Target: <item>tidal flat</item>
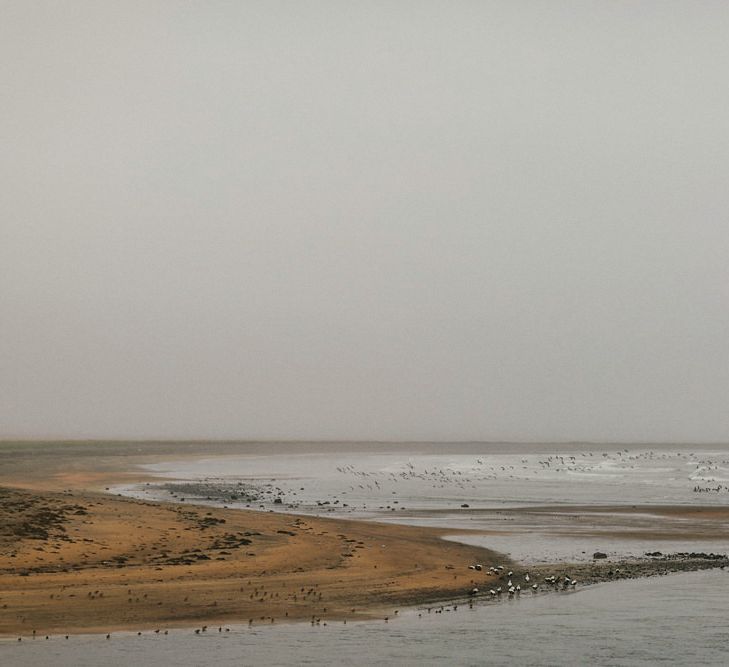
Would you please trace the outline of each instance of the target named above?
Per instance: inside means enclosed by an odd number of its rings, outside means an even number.
[[[721,449],[653,448],[417,443],[384,446],[380,443],[279,443],[275,445],[230,443],[5,443],[0,446],[2,528],[0,536],[0,630],[4,652],[10,642],[51,642],[91,632],[108,642],[183,632],[232,637],[273,625],[329,627],[349,622],[384,623],[408,633],[413,619],[488,608],[513,614],[515,609],[536,609],[532,601],[549,595],[578,605],[581,593],[595,587],[618,591],[625,581],[657,576],[656,600],[690,570],[726,571],[728,494],[723,493],[728,455]]]

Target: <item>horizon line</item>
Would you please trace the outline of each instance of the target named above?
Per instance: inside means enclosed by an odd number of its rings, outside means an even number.
[[[526,440],[496,439],[481,440],[477,439],[436,440],[424,439],[339,439],[335,438],[319,439],[256,438],[99,438],[92,437],[84,438],[32,437],[28,438],[0,437],[0,445],[15,443],[29,444],[46,443],[69,444],[88,444],[93,443],[108,444],[135,443],[139,444],[148,443],[174,443],[187,444],[198,443],[221,444],[311,444],[317,443],[326,444],[454,444],[515,445],[533,444],[556,445],[639,445],[645,446],[658,445],[729,445],[729,440],[591,440],[587,439],[549,440],[530,439]]]

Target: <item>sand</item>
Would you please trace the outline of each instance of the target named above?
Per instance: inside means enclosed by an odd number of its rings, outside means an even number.
[[[0,489],[2,534],[0,538],[0,634],[101,632],[240,622],[267,623],[295,620],[385,617],[403,605],[463,597],[473,586],[473,573],[467,565],[477,562],[493,562],[498,556],[486,550],[441,540],[438,530],[275,514],[145,502],[89,492],[45,493]]]

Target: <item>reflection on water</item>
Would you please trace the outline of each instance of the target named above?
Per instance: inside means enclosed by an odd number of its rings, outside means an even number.
[[[18,642],[0,640],[0,663],[17,667],[150,665],[215,665],[219,667],[247,665],[333,665],[337,664],[410,665],[653,665],[660,662],[683,665],[727,665],[729,601],[729,573],[719,570],[605,584],[566,594],[548,594],[434,614],[410,612],[391,622],[363,622],[313,627],[306,625],[277,626],[254,629],[234,626],[231,633],[196,635],[191,631],[173,631],[167,636],[150,633],[114,635],[109,642],[99,635]]]

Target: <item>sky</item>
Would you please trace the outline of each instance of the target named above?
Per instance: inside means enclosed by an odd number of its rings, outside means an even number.
[[[729,3],[721,1],[370,1],[47,2],[4,0],[0,10],[0,438],[204,438],[352,440],[729,441]]]

